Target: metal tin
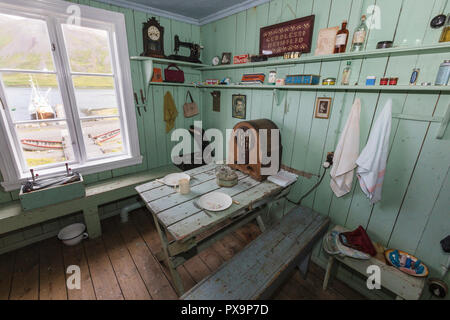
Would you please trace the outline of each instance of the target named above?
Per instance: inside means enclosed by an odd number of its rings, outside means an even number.
[[[448,83],[450,76],[450,60],[445,60],[440,66],[435,83],[435,85],[448,85]]]
[[[381,78],[380,81],[380,85],[388,85],[389,81],[389,78]]]
[[[374,76],[368,76],[366,79],[366,84],[367,86],[371,86],[375,85],[376,81],[376,77]]]
[[[410,79],[410,85],[416,85],[418,78],[418,77],[420,70],[419,68],[414,68]]]
[[[332,77],[328,78],[327,78],[322,81],[322,85],[335,85],[336,83],[336,78],[330,78]]]
[[[320,82],[320,75],[305,75],[299,74],[301,75],[287,75],[285,79],[285,84],[288,85],[318,85]]]
[[[393,45],[393,41],[381,41],[377,43],[376,49],[380,49],[391,48]]]
[[[389,85],[397,85],[398,81],[398,77],[393,77],[389,79]]]

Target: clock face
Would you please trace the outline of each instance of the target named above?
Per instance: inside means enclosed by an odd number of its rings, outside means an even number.
[[[150,26],[147,31],[148,35],[148,36],[151,40],[155,41],[159,40],[161,35],[159,30],[158,28],[154,26]]]

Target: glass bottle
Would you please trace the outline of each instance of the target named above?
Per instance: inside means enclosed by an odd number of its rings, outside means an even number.
[[[338,31],[336,37],[334,53],[344,53],[346,50],[348,40],[349,32],[346,27],[347,27],[347,22],[348,21],[344,20],[341,27],[341,30]]]
[[[450,40],[450,15],[448,15],[447,18],[445,25],[440,37],[439,42],[449,42]]]
[[[343,85],[349,85],[351,70],[351,61],[348,61],[346,66],[343,71],[341,83]]]
[[[353,35],[351,51],[353,52],[357,52],[363,50],[367,36],[367,33],[368,29],[366,23],[366,15],[362,15],[360,24],[359,25],[355,30]]]

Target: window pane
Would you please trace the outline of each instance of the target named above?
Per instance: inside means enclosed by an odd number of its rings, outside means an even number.
[[[10,72],[12,73],[2,73],[2,79],[9,108],[14,121],[24,121],[40,119],[65,118],[65,113],[61,96],[57,81],[56,75],[52,74],[34,74]]]
[[[72,72],[95,73],[112,73],[112,71],[108,32],[104,30],[88,28],[74,25],[63,24],[62,27],[69,58],[71,70]]]
[[[72,76],[75,88],[76,103],[81,117],[118,115],[118,107],[115,89],[114,86],[114,80],[112,77],[92,76]]]
[[[122,139],[120,122],[118,118],[104,118],[102,119],[91,119],[82,121],[82,125],[83,135],[86,147],[88,158],[94,158],[103,157],[106,155],[116,155],[124,152]]]
[[[0,68],[11,69],[46,70],[54,70],[51,48],[46,22],[39,20],[10,15],[0,14]]]
[[[75,159],[74,157],[72,145],[66,121],[57,121],[55,122],[45,122],[21,124],[15,126],[19,138],[19,142],[26,162],[29,168],[33,168],[42,165],[71,161]]]

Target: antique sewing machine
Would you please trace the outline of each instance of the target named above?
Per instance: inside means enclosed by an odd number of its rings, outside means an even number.
[[[199,61],[200,56],[200,52],[203,47],[201,45],[193,43],[180,41],[179,36],[175,35],[174,39],[175,41],[175,45],[174,50],[176,54],[172,55],[169,56],[169,59],[177,60],[196,63],[201,63],[200,59]],[[190,49],[190,56],[184,56],[178,55],[179,50],[181,46],[186,47]]]

